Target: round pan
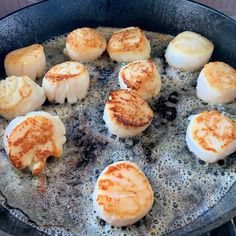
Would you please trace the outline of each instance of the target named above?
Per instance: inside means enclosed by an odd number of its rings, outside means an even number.
[[[205,6],[191,1],[181,0],[137,0],[133,1],[121,0],[117,1],[105,0],[88,0],[84,1],[80,0],[75,1],[71,0],[48,0],[31,6],[18,11],[0,20],[0,75],[4,75],[3,65],[3,61],[6,54],[11,50],[37,42],[41,42],[53,36],[62,34],[79,27],[86,26],[95,27],[100,26],[123,27],[133,25],[138,26],[146,30],[154,31],[162,33],[166,33],[174,35],[185,30],[191,30],[200,33],[213,41],[216,49],[212,59],[224,61],[235,67],[236,67],[236,22],[223,14]],[[170,234],[171,235],[196,235],[207,231],[227,221],[232,217],[236,215],[236,204],[235,200],[236,188],[236,183],[233,186],[217,205],[196,220],[192,224],[188,225],[181,229]],[[4,208],[0,206],[0,229],[14,235],[44,235],[16,219]]]

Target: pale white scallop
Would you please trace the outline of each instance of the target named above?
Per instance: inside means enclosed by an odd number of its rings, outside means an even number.
[[[3,141],[5,150],[9,158],[14,166],[19,169],[23,169],[29,167],[33,174],[37,175],[41,173],[45,167],[46,163],[46,159],[50,156],[59,157],[62,153],[63,145],[66,141],[65,134],[65,129],[64,125],[61,120],[58,116],[54,116],[46,112],[39,111],[35,112],[31,112],[24,116],[20,116],[11,121],[5,130],[4,137]]]
[[[27,76],[10,76],[5,79],[0,81],[0,116],[10,120],[20,115],[24,115],[31,111],[37,110],[43,104],[46,99],[43,89],[33,81]]]
[[[84,28],[80,28],[73,31],[67,36],[66,43],[66,54],[71,58],[69,59],[81,62],[86,62],[95,60],[102,55],[106,48],[106,41],[103,35],[98,31],[94,29],[85,27]]]
[[[191,152],[192,152],[199,158],[203,160],[208,163],[213,163],[217,161],[226,157],[236,151],[236,123],[227,117],[223,115],[217,111],[207,111],[190,117],[190,123],[187,129],[186,140],[188,146]]]
[[[205,65],[209,60],[212,54],[214,49],[214,45],[206,38],[194,32],[186,31],[177,35],[169,44],[166,50],[165,57],[169,65],[175,68],[179,69],[183,71],[195,71],[199,69]]]
[[[146,177],[140,168],[135,164],[131,162],[127,161],[119,161],[121,162],[116,162],[108,166],[103,170],[98,179],[94,189],[93,199],[94,207],[99,217],[106,221],[108,223],[112,225],[120,227],[134,224],[141,219],[151,210],[154,200],[154,195],[151,186]]]
[[[160,92],[161,86],[161,78],[155,64],[150,60],[140,60],[128,64],[125,66],[121,68],[118,78],[119,78],[119,84],[122,90],[123,89],[130,89],[135,92],[142,97],[142,98],[147,99],[154,97]]]
[[[9,76],[13,75],[18,76],[28,76],[33,80],[42,76],[45,70],[46,63],[46,59],[43,46],[38,44],[33,45],[15,50],[7,54],[4,63],[6,74]]]
[[[129,27],[122,30],[113,33],[108,43],[107,48],[108,53],[111,59],[115,61],[122,62],[132,62],[138,60],[142,60],[149,59],[151,50],[150,44],[144,33],[140,28],[136,27]]]
[[[69,104],[75,103],[79,100],[83,99],[86,95],[89,87],[89,74],[85,66],[78,62],[67,61],[52,67],[46,74],[43,80],[42,86],[45,92],[47,99],[52,102],[64,103],[66,98]]]
[[[145,130],[150,124],[153,118],[153,111],[143,98],[131,90],[124,89],[120,90],[113,91],[109,94],[109,98],[105,105],[104,114],[103,118],[109,131],[113,134],[121,138],[132,137],[137,135]]]
[[[204,101],[209,103],[213,105],[220,104],[228,103],[233,101],[236,97],[236,70],[230,66],[222,62],[212,62],[205,65],[198,78],[197,85],[197,96]]]

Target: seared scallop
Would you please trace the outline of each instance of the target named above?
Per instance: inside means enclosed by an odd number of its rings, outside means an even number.
[[[97,30],[85,27],[86,28],[80,28],[73,31],[67,36],[66,43],[66,47],[67,53],[70,58],[70,59],[81,62],[86,62],[94,60],[101,56],[104,51],[105,51],[106,47],[106,41],[102,34],[98,31]]]
[[[197,96],[204,101],[214,105],[215,104],[222,104],[232,102],[236,97],[236,70],[227,64],[226,64],[222,62],[212,62],[205,65],[198,78],[197,87]]]
[[[119,73],[119,83],[121,88],[124,89],[128,88],[135,92],[143,98],[146,99],[156,96],[160,91],[161,87],[161,78],[157,69],[154,63],[150,60],[140,60],[128,64],[122,68],[121,69]]]
[[[188,31],[179,34],[169,43],[165,55],[167,61],[169,65],[175,68],[179,69],[183,71],[195,71],[199,69],[205,65],[209,60],[213,52],[214,46],[208,39],[196,33]]]
[[[105,168],[102,172],[97,181],[94,192],[93,197],[94,207],[99,217],[106,221],[108,223],[112,225],[120,227],[134,224],[145,216],[149,212],[152,207],[154,200],[154,195],[151,187],[146,177],[139,167],[135,164],[131,162],[127,161],[121,161],[112,164]]]
[[[109,41],[107,46],[107,50],[111,59],[115,61],[122,62],[130,62],[134,61],[139,60],[149,59],[151,50],[150,44],[146,37],[144,33],[140,28],[136,27],[129,27],[122,30],[113,33]]]
[[[20,115],[24,115],[31,111],[37,110],[44,102],[46,98],[43,89],[33,81],[27,76],[10,76],[5,79],[0,81],[0,115],[6,119],[10,120]]]
[[[203,160],[208,163],[213,163],[217,161],[226,157],[232,153],[236,151],[236,123],[227,117],[223,115],[217,111],[206,111],[194,116],[190,116],[190,123],[187,130],[186,139],[187,144],[191,152],[192,152],[199,158]]]
[[[42,76],[44,72],[46,64],[46,59],[43,46],[38,44],[33,45],[15,50],[7,54],[7,55],[4,62],[6,74],[9,76],[13,75],[18,76],[27,76],[31,78],[33,80]]]
[[[42,86],[45,92],[46,96],[49,101],[54,101],[58,103],[64,103],[65,99],[67,99],[68,103],[72,104],[85,97],[87,93],[89,86],[89,75],[87,70],[85,66],[78,62],[67,61],[57,65],[53,67],[48,71],[43,79]]]
[[[153,118],[153,112],[149,105],[148,105],[144,99],[134,92],[129,90],[120,90],[114,91],[109,94],[109,98],[105,105],[104,114],[103,118],[110,132],[115,135],[121,138],[132,137],[144,131],[150,124]]]
[[[32,174],[37,175],[41,173],[45,167],[46,159],[50,156],[59,157],[62,153],[63,144],[64,144],[66,140],[65,135],[65,128],[62,122],[58,116],[54,116],[45,112],[39,111],[29,113],[25,116],[21,116],[16,118],[10,122],[5,131],[4,138],[4,147],[7,154],[13,165],[18,169],[23,169],[29,167],[32,172]]]

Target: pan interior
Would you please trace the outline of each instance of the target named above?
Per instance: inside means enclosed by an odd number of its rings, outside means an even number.
[[[62,158],[57,159],[49,158],[44,173],[38,177],[32,176],[28,170],[19,171],[12,167],[6,156],[1,141],[0,164],[0,203],[10,209],[11,213],[32,226],[51,234],[58,232],[65,234],[75,233],[79,235],[125,235],[162,235],[178,229],[192,222],[217,203],[226,193],[236,180],[235,163],[233,155],[225,161],[209,165],[203,163],[187,150],[185,136],[189,116],[207,110],[217,109],[235,119],[236,105],[232,104],[221,106],[209,106],[198,99],[196,95],[196,82],[199,72],[191,73],[181,72],[168,66],[163,59],[164,52],[172,36],[151,32],[146,32],[152,48],[151,56],[157,66],[162,78],[162,88],[159,96],[148,101],[154,112],[154,118],[149,128],[140,136],[128,139],[119,139],[109,133],[102,118],[104,106],[110,91],[118,89],[118,81],[117,77],[119,70],[124,64],[112,62],[106,54],[97,60],[86,64],[89,71],[91,80],[90,91],[84,100],[74,105],[45,103],[42,110],[59,115],[65,124],[67,133],[67,140]],[[148,215],[135,225],[121,228],[112,227],[97,217],[93,209],[92,195],[96,181],[101,171],[108,165],[119,160],[127,160],[135,162],[143,171],[150,182],[155,194],[155,202],[152,209]],[[63,51],[66,35],[50,39],[44,43],[47,60],[47,69],[58,63],[68,60]],[[7,122],[0,118],[0,134],[2,139]],[[114,28],[99,28],[108,39]],[[41,85],[41,79],[37,82]]]

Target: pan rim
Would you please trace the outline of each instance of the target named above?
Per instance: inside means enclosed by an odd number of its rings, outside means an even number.
[[[201,7],[209,10],[216,13],[221,16],[231,21],[235,24],[236,24],[236,20],[224,13],[219,10],[215,9],[214,8],[203,4],[195,1],[193,0],[186,0],[184,1],[188,2],[201,6]],[[39,2],[37,2],[26,6],[16,10],[6,15],[7,16],[0,17],[0,24],[1,22],[1,21],[9,17],[10,16],[15,14],[21,11],[26,9],[37,5],[44,4],[44,3],[50,1],[54,1],[52,0],[42,0]]]
[[[185,0],[186,2],[190,2],[200,6],[203,8],[210,10],[211,12],[215,12],[217,14],[221,16],[235,24],[236,24],[236,20],[223,13],[222,12],[205,5],[192,0]],[[12,15],[13,15],[23,10],[35,6],[33,5],[44,4],[45,2],[54,1],[52,0],[45,0],[35,3],[32,4],[28,6],[26,6],[13,12],[8,14],[0,19],[0,22],[5,19]],[[226,215],[228,216],[231,214],[236,214],[236,206],[232,211],[225,214],[220,217],[223,219],[218,225],[219,225],[228,221],[229,219],[229,217],[225,217]],[[203,228],[209,227],[209,225],[214,224],[215,221],[211,221],[213,222],[209,223],[199,230],[199,232],[204,232]],[[171,232],[174,233],[186,227],[187,226],[185,226],[175,231]],[[235,188],[236,184],[236,183],[234,183],[231,188]],[[211,226],[215,228],[216,225]],[[197,229],[194,233],[196,232],[196,234],[198,230]],[[192,222],[192,223],[196,221],[198,218],[196,220]],[[206,211],[205,214],[207,213]],[[231,216],[230,219],[232,218]],[[35,230],[37,230],[36,228]]]

